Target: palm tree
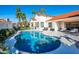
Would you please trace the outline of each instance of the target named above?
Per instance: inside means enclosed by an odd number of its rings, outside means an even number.
[[[36,14],[36,12],[33,8],[32,10],[32,14]]]
[[[40,12],[36,12],[33,8],[32,13],[32,14],[36,15],[34,14],[38,13],[42,14],[46,11],[44,10],[46,9],[42,8],[38,11]]]
[[[44,7],[43,9],[42,7],[39,11],[39,13],[43,14],[45,11]]]
[[[26,22],[26,16],[23,12],[21,15],[22,21],[24,25],[24,29],[25,28]]]
[[[21,20],[21,12],[20,8],[16,8],[16,18],[20,19],[19,20],[19,23],[21,27],[21,22],[20,24]]]

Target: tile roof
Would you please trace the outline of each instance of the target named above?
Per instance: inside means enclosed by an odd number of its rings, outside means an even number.
[[[36,20],[34,16],[32,19],[34,21],[36,21],[37,20],[37,18]]]
[[[13,25],[16,25],[18,23],[12,22]]]
[[[67,18],[73,16],[79,15],[79,10],[75,11],[69,13],[63,14],[56,16],[55,16],[48,20],[46,21],[50,21],[57,20]]]
[[[6,20],[0,19],[0,22],[6,22]]]

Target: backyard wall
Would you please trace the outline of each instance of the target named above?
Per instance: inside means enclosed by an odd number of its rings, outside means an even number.
[[[0,30],[3,29],[9,29],[13,28],[13,25],[11,23],[7,22],[0,22]]]

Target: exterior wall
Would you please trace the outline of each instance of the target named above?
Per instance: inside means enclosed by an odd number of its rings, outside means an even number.
[[[41,30],[42,29],[45,27],[48,27],[48,23],[45,21],[52,18],[51,17],[41,16],[35,15],[35,19],[37,19],[33,21],[31,18],[30,24],[30,28],[35,29],[36,29],[36,25],[35,26],[36,22],[39,22],[39,27],[37,27],[37,29]],[[41,26],[41,22],[44,22],[44,27],[42,27]],[[34,26],[32,26],[31,22],[32,24],[33,22]]]
[[[60,21],[59,23],[58,21],[59,28],[64,29],[66,29],[66,25],[64,21]]]
[[[0,22],[0,30],[3,29],[9,29],[13,28],[12,24],[8,22]]]
[[[35,19],[37,19],[37,21],[41,22],[45,22],[46,20],[51,19],[51,17],[41,16],[35,15]]]
[[[44,27],[48,27],[48,22],[44,22]]]
[[[36,22],[33,21],[31,22],[30,23],[30,28],[33,29],[39,29],[40,30],[44,28],[44,27],[48,27],[48,23],[42,21],[44,24],[43,28],[41,25],[41,22],[35,21]],[[38,22],[38,26],[37,28],[37,24]],[[32,25],[33,25],[33,26],[32,27]]]

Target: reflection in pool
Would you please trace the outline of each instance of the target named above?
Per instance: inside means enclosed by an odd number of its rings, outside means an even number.
[[[61,44],[57,37],[52,37],[45,35],[40,32],[29,31],[31,32],[25,31],[27,32],[21,32],[18,36],[14,37],[16,38],[15,48],[19,50],[20,51],[22,51],[32,53],[42,53],[52,51],[58,48],[60,45]]]

